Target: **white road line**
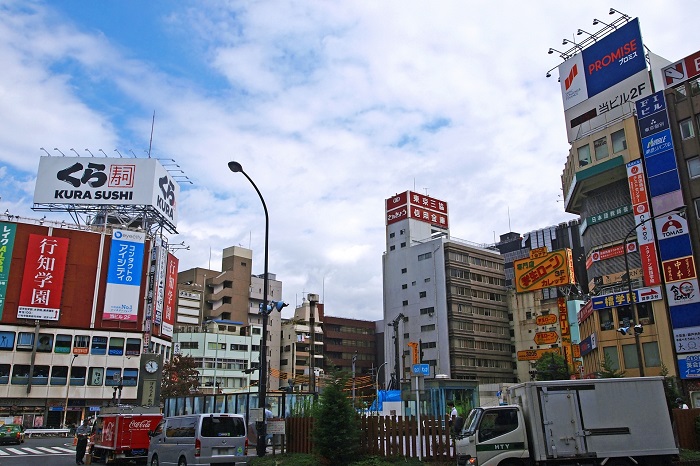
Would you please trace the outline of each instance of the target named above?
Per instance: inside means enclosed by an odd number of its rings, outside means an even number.
[[[58,450],[62,452],[75,453],[75,450],[73,450],[61,447],[52,447],[56,450]]]
[[[0,450],[0,456],[9,456],[9,453],[6,452],[2,450]]]
[[[7,448],[7,450],[15,454],[21,455],[25,455],[29,453],[20,450],[13,448]]]
[[[57,453],[57,452],[54,446],[54,448],[44,447],[35,447],[36,449],[51,453]]]
[[[44,452],[31,448],[25,447],[24,446],[23,450],[33,454],[40,454],[44,453]]]

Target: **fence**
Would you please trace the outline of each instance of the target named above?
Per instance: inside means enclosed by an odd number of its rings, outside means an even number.
[[[455,448],[449,433],[448,417],[421,419],[421,437],[418,436],[418,423],[416,417],[370,416],[364,416],[360,418],[361,442],[361,454],[388,457],[424,458],[430,460],[448,461],[456,458]],[[286,428],[286,441],[287,451],[291,453],[312,453],[312,442],[313,418],[305,417],[303,418],[288,418]]]
[[[695,420],[700,414],[700,408],[695,408],[691,409],[673,409],[673,422],[678,441],[679,448],[686,449],[696,450],[700,449],[700,443],[697,438],[695,431]]]

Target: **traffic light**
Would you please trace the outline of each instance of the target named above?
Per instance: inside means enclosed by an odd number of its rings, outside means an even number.
[[[629,332],[630,327],[629,326],[627,327],[621,327],[617,329],[617,332],[621,333],[623,335],[627,335]]]
[[[634,330],[635,334],[642,334],[643,332],[643,327],[641,324],[637,324],[634,326]]]

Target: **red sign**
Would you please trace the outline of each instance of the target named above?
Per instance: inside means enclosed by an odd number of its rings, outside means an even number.
[[[409,192],[410,196],[410,202],[412,206],[417,206],[429,210],[446,214],[447,212],[447,203],[431,197],[422,195],[414,192]]]
[[[386,223],[388,225],[408,218],[408,206],[404,206],[388,212],[387,211]]]
[[[692,255],[687,257],[674,259],[663,262],[664,277],[667,283],[672,282],[696,278],[696,272]]]
[[[170,253],[168,253],[167,267],[166,272],[166,282],[165,286],[163,319],[161,327],[161,335],[172,336],[172,331],[175,320],[175,315],[177,287],[177,278],[179,259]]]
[[[386,225],[410,218],[425,222],[443,228],[448,228],[447,204],[446,202],[410,191],[406,191],[385,200],[386,208]]]
[[[655,243],[640,245],[639,249],[644,279],[646,286],[654,286],[660,284],[660,274]]]
[[[666,88],[679,84],[700,74],[700,51],[699,51],[662,69]]]
[[[643,173],[639,173],[628,177],[629,186],[632,204],[633,205],[639,204],[648,202],[647,195]]]
[[[559,317],[562,338],[563,337],[570,334],[570,331],[568,319],[568,315],[565,298],[561,297],[557,300],[558,305]]]
[[[579,324],[583,322],[589,317],[592,315],[593,311],[593,305],[592,300],[589,300],[583,307],[578,314],[578,320]]]
[[[432,211],[428,210],[412,205],[409,212],[409,217],[415,219],[420,220],[427,223],[444,228],[448,228],[448,222],[447,215]]]
[[[30,234],[29,239],[17,314],[17,318],[28,319],[59,320],[60,309],[65,268],[69,242],[68,238],[63,238]]]
[[[386,200],[386,210],[387,212],[394,209],[407,204],[407,199],[408,191],[403,193],[395,195],[395,196]]]
[[[624,245],[620,244],[609,248],[602,249],[598,251],[593,252],[590,257],[590,264],[597,261],[605,260],[624,255]],[[630,253],[636,251],[636,243],[632,242],[627,244],[627,252]],[[586,266],[587,264],[587,269],[590,268],[589,262],[587,259]]]

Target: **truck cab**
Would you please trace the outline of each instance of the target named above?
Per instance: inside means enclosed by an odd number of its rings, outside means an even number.
[[[471,411],[466,419],[461,433],[457,435],[456,442],[458,466],[496,466],[505,460],[513,464],[522,464],[521,460],[528,457],[528,445],[527,434],[522,412],[518,406],[512,405],[476,408]]]

